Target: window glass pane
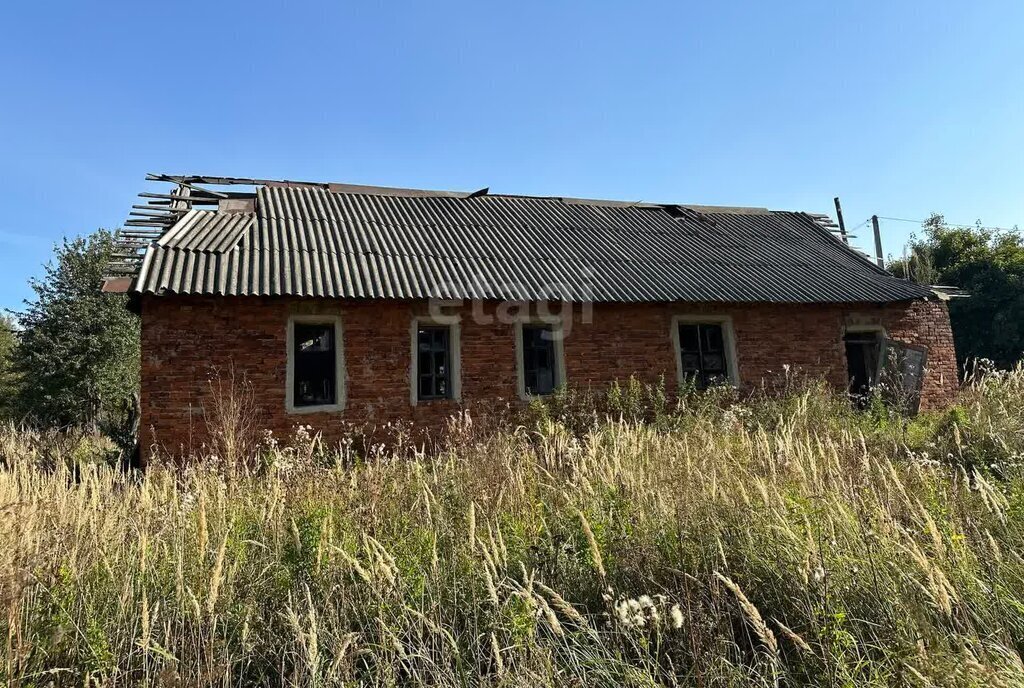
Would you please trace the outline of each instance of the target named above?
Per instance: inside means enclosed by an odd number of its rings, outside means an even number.
[[[417,349],[419,353],[417,363],[419,379],[417,391],[419,399],[446,398],[450,396],[450,365],[449,328],[444,326],[419,328],[417,334]]]
[[[535,393],[540,394],[548,394],[552,392],[554,388],[553,372],[550,368],[538,370],[538,373],[535,388]]]
[[[722,329],[720,325],[705,324],[700,326],[703,337],[702,342],[703,351],[707,352],[711,351],[716,352],[722,351],[723,345]]]
[[[722,325],[717,323],[684,323],[679,326],[679,338],[681,366],[684,377],[695,380],[698,388],[705,388],[710,385],[728,382],[728,367],[725,351],[725,345]]]
[[[294,323],[293,328],[294,339],[293,348],[293,403],[296,407],[335,404],[337,399],[336,394],[336,355],[333,324]]]
[[[724,357],[720,354],[706,354],[702,357],[703,367],[706,372],[722,373],[725,369],[725,364]]]
[[[683,351],[692,352],[699,351],[698,325],[690,325],[682,324],[679,329],[680,346]]]
[[[535,369],[525,372],[524,388],[528,394],[534,394],[538,386],[537,381],[537,377]]]
[[[524,389],[528,395],[545,395],[553,392],[558,383],[555,367],[554,338],[553,327],[544,325],[523,325],[522,330],[522,345]]]

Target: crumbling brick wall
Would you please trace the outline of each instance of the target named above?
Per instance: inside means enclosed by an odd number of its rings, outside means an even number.
[[[450,399],[410,404],[411,318],[428,313],[426,301],[370,301],[248,297],[147,296],[142,297],[142,446],[159,445],[172,454],[198,453],[207,436],[211,382],[243,379],[258,410],[258,424],[280,436],[291,433],[297,424],[312,425],[329,441],[341,440],[355,425],[405,423],[421,428],[441,428],[450,416],[465,406],[479,414],[517,404],[514,325],[495,316],[498,303],[475,304],[454,309],[461,317],[461,403]],[[881,305],[761,304],[594,304],[589,314],[576,307],[564,344],[566,376],[570,385],[598,388],[633,375],[652,383],[663,377],[670,390],[676,384],[676,352],[669,332],[675,315],[724,315],[732,318],[740,382],[748,388],[779,377],[784,368],[823,378],[842,389],[848,380],[842,334],[847,326],[881,326],[891,338],[928,347],[928,363],[922,391],[922,409],[938,408],[952,401],[958,384],[955,355],[946,304],[938,300]],[[287,321],[292,314],[329,314],[342,316],[347,405],[342,413],[286,413]]]

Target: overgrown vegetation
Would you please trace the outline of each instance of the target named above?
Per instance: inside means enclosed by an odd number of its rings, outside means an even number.
[[[9,516],[0,522],[5,650],[0,665],[3,680],[25,684],[281,685],[638,686],[669,685],[1022,685],[1024,627],[1024,478],[1019,461],[1024,449],[1024,370],[976,378],[953,410],[908,421],[878,405],[861,414],[816,383],[786,378],[781,395],[740,402],[725,391],[686,395],[677,408],[656,389],[626,383],[598,402],[564,394],[514,429],[484,432],[465,415],[452,420],[446,449],[430,457],[402,444],[361,457],[349,445],[327,446],[305,426],[289,439],[266,436],[254,456],[239,457],[237,466],[201,462],[184,472],[154,466],[140,479],[97,465],[45,457],[46,438],[8,428],[0,433],[0,501]],[[103,449],[79,444],[68,451],[89,455]]]
[[[896,261],[890,267],[897,276],[908,277],[920,283],[948,285],[962,288],[970,294],[970,298],[953,300],[950,304],[950,314],[957,353],[963,370],[975,359],[990,359],[1003,369],[1015,365],[1024,354],[1024,237],[1017,229],[1010,231],[987,228],[981,225],[966,227],[948,225],[942,215],[934,214],[924,224],[922,235],[912,237],[910,259]]]
[[[13,355],[17,340],[15,332],[15,324],[12,318],[0,312],[0,419],[11,417],[13,410],[13,399],[16,389],[16,380],[13,368]]]
[[[44,277],[30,281],[35,296],[17,316],[18,329],[13,346],[0,332],[0,358],[6,345],[10,351],[5,360],[0,360],[0,385],[7,403],[0,402],[0,415],[40,427],[69,426],[100,428],[112,431],[122,423],[131,398],[139,385],[139,319],[126,309],[126,295],[101,293],[102,283],[114,247],[112,234],[102,229],[89,236],[66,240],[56,247],[53,261],[45,266]],[[0,322],[0,327],[12,331],[11,322]]]

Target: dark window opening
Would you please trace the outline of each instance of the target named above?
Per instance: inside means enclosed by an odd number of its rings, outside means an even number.
[[[555,354],[554,329],[549,325],[523,325],[522,330],[522,344],[524,388],[527,395],[547,395],[552,393],[559,384]]]
[[[316,324],[294,323],[293,361],[294,368],[293,405],[297,407],[325,405],[333,405],[337,403],[337,379],[335,328],[333,324]]]
[[[846,354],[848,371],[848,389],[852,399],[860,406],[865,405],[871,391],[878,382],[881,358],[881,347],[882,339],[879,332],[849,332],[844,337],[844,342]]]
[[[705,389],[710,386],[727,383],[729,379],[729,373],[723,326],[719,323],[685,323],[679,325],[678,335],[682,370],[684,379],[692,381],[698,389]]]
[[[417,335],[417,399],[422,400],[451,398],[451,374],[450,327],[419,327]]]

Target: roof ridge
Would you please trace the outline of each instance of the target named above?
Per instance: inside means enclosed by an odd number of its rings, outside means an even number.
[[[741,214],[763,214],[773,212],[799,212],[803,211],[774,210],[766,207],[696,204],[677,202],[656,202],[640,200],[633,201],[620,199],[579,197],[560,195],[543,195],[520,193],[491,193],[488,186],[474,191],[462,191],[359,184],[336,182],[196,175],[147,174],[147,180],[168,182],[188,186],[203,184],[218,186],[242,185],[270,188],[305,188],[322,190],[334,193],[410,197],[434,197],[467,198],[482,196],[558,201],[573,205],[619,206],[653,208],[671,206],[687,207],[698,212]]]

